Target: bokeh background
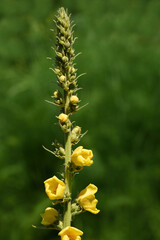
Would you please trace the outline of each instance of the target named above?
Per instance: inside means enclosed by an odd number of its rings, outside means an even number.
[[[40,214],[51,204],[44,191],[43,181],[55,174],[59,177],[64,163],[43,150],[42,145],[52,149],[51,144],[55,138],[62,142],[63,137],[54,117],[59,114],[57,108],[44,102],[44,98],[50,100],[50,96],[57,87],[55,75],[49,70],[52,63],[45,59],[49,56],[54,58],[54,54],[51,48],[55,39],[54,33],[48,29],[56,27],[52,21],[59,7],[64,6],[72,13],[72,19],[76,22],[75,34],[78,38],[75,47],[76,51],[84,53],[77,58],[78,73],[87,72],[87,75],[79,79],[79,87],[84,88],[79,94],[83,104],[89,102],[88,106],[75,115],[75,119],[83,131],[90,130],[80,143],[85,147],[94,150],[94,164],[89,168],[84,168],[80,175],[76,176],[73,186],[74,196],[91,182],[98,186],[99,190],[96,196],[99,200],[98,207],[102,211],[96,216],[88,212],[76,217],[73,225],[84,231],[83,240],[160,240],[160,102],[160,0],[66,0],[0,0],[0,7],[0,207],[0,240],[30,240],[39,239],[58,240],[57,231],[32,229],[31,224],[40,225],[41,218]]]

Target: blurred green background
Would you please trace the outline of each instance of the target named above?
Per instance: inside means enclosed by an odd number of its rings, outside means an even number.
[[[160,234],[160,106],[160,0],[66,0],[0,0],[0,7],[0,206],[0,239],[5,240],[45,240],[58,239],[57,232],[50,230],[38,230],[31,228],[32,224],[39,225],[41,220],[40,213],[51,204],[44,191],[43,181],[55,174],[59,176],[63,162],[57,159],[42,149],[42,144],[51,149],[51,144],[55,138],[62,142],[63,136],[56,122],[57,108],[44,102],[44,98],[49,100],[56,87],[56,76],[48,69],[52,64],[45,57],[55,57],[51,47],[55,39],[54,34],[48,30],[54,27],[53,19],[58,8],[64,5],[72,14],[72,19],[76,22],[75,34],[78,38],[75,47],[76,51],[84,53],[76,59],[79,73],[86,72],[88,74],[79,80],[79,87],[85,89],[78,94],[83,104],[90,102],[88,106],[75,115],[76,122],[81,126],[83,131],[90,130],[80,143],[85,147],[94,151],[94,165],[89,168],[84,168],[80,175],[76,176],[73,186],[74,196],[91,182],[98,186],[99,190],[96,196],[99,200],[98,207],[102,211],[96,216],[88,212],[76,217],[73,225],[84,231],[83,240],[160,240]]]

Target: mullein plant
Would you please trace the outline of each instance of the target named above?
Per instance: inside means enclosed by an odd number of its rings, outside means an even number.
[[[76,145],[84,135],[81,133],[81,129],[79,126],[75,126],[75,122],[71,122],[71,116],[82,108],[78,106],[80,101],[77,95],[78,88],[77,81],[82,74],[78,76],[74,61],[76,57],[74,48],[73,47],[76,38],[73,37],[73,24],[70,20],[70,17],[64,8],[60,8],[56,17],[55,22],[57,28],[56,41],[56,50],[55,48],[56,57],[54,69],[51,68],[57,77],[57,84],[61,90],[57,90],[52,94],[53,101],[49,102],[60,108],[60,115],[57,117],[59,125],[64,134],[64,146],[56,142],[54,144],[55,148],[54,152],[44,147],[45,149],[53,154],[60,159],[64,160],[64,171],[61,175],[61,179],[55,176],[51,177],[44,181],[45,191],[48,197],[52,201],[51,203],[52,207],[47,207],[41,215],[42,219],[41,224],[45,226],[39,228],[56,229],[60,232],[58,234],[61,238],[61,240],[80,240],[83,233],[81,230],[71,226],[72,220],[74,216],[83,212],[86,211],[96,214],[100,211],[96,207],[98,200],[94,197],[98,189],[94,184],[89,184],[86,188],[81,191],[75,200],[72,199],[72,194],[71,187],[74,176],[86,166],[91,166],[93,163],[93,155],[92,150],[84,149],[83,146],[79,146],[72,151],[72,146]],[[59,204],[63,207],[63,212],[57,209]]]

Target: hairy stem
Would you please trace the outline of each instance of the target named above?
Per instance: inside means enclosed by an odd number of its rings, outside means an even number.
[[[71,130],[70,128],[69,132],[65,133],[65,175],[64,173],[65,179],[65,196],[67,201],[65,202],[64,207],[64,213],[63,226],[64,228],[71,225],[71,186],[72,176],[70,171],[69,168],[71,160]],[[65,114],[67,114],[67,110],[69,105],[69,94],[65,92],[65,100],[66,98],[65,107]]]

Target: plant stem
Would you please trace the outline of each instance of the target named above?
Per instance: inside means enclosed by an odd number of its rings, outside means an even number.
[[[70,128],[69,132],[65,133],[65,175],[64,173],[65,181],[65,197],[68,198],[65,204],[64,205],[64,213],[63,226],[64,228],[71,225],[71,185],[72,177],[71,173],[69,169],[69,167],[71,160],[71,130]],[[69,98],[69,96],[67,92],[65,92],[65,110],[64,108],[65,114],[68,114]]]

